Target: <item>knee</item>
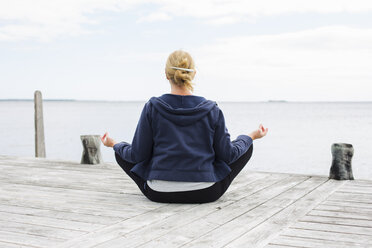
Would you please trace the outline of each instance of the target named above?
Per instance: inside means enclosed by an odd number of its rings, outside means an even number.
[[[124,165],[122,164],[128,163],[124,160],[123,160],[119,154],[115,152],[115,158],[117,162],[119,165]]]
[[[252,143],[249,148],[248,151],[249,157],[251,157],[253,152],[253,143]]]
[[[119,157],[118,153],[115,152],[114,155],[115,153],[115,158],[118,163],[120,163],[118,162],[122,160],[120,156]]]
[[[252,143],[247,151],[244,155],[245,160],[248,162],[250,159],[252,155],[253,151],[253,145]]]
[[[115,152],[115,158],[119,166],[129,175],[130,171],[130,169],[135,165],[133,164],[132,164],[120,157],[120,155]]]

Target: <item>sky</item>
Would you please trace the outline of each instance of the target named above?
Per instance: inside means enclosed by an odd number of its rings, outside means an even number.
[[[197,73],[194,80],[195,88],[194,94],[218,101],[261,101],[276,100],[299,101],[372,101],[372,0],[306,0],[268,0],[258,1],[236,0],[190,0],[186,1],[152,0],[0,0],[0,99],[32,99],[35,90],[41,90],[45,99],[107,100],[112,101],[145,101],[152,97],[170,92],[170,86],[164,75],[165,62],[169,54],[175,50],[181,49],[190,53],[195,61]]]

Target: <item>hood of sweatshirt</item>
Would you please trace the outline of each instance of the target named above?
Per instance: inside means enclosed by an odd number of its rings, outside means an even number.
[[[153,105],[158,112],[165,118],[169,120],[178,125],[184,126],[192,124],[202,118],[210,112],[217,104],[215,101],[208,100],[201,96],[189,95],[164,94],[159,97],[153,97],[149,100]]]

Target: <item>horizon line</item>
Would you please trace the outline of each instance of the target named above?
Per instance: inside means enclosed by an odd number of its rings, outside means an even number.
[[[259,100],[255,101],[243,100],[213,100],[216,101],[221,102],[240,103],[244,102],[259,103],[302,103],[300,102],[308,103],[312,102],[313,103],[368,103],[372,103],[372,100],[363,100],[359,101],[351,100],[308,100],[304,101],[294,100],[280,100],[270,99],[268,100]],[[43,101],[54,102],[146,102],[149,100],[93,100],[73,99],[43,99]],[[2,98],[4,99],[0,99],[1,102],[12,101],[34,101],[34,99],[32,98]]]

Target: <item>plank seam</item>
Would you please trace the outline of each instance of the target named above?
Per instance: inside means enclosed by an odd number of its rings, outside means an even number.
[[[358,243],[347,241],[343,241],[328,239],[316,237],[317,238],[310,237],[298,236],[282,234],[281,236],[288,237],[296,238],[300,238],[312,240],[319,240],[330,241],[332,242],[345,244],[345,243],[349,245],[357,244],[361,244],[364,245],[369,243]]]
[[[1,240],[0,243],[5,243],[13,245],[23,245],[23,246],[26,244],[18,243],[10,242]],[[27,247],[36,248],[42,248],[40,246],[36,246],[27,244]]]
[[[345,226],[360,227],[367,228],[371,228],[372,230],[372,227],[366,226],[355,225],[349,224],[342,224],[329,222],[325,221],[326,222],[322,221],[324,222],[320,221],[311,221],[305,220],[307,221],[302,220],[298,220],[298,222],[311,223],[327,224],[336,225]],[[332,218],[334,217],[329,217]]]
[[[371,235],[366,234],[352,233],[348,232],[344,232],[329,230],[321,230],[315,229],[308,227],[310,228],[296,227],[289,227],[289,229],[293,229],[306,230],[313,231],[326,232],[333,233],[348,234],[355,235],[368,236],[372,236],[372,232],[371,231]]]
[[[322,217],[328,217],[341,219],[345,219],[345,217],[335,216],[319,215],[311,214],[311,211],[310,213],[305,216],[309,216]],[[347,219],[356,220],[362,220],[371,221],[372,223],[372,220],[370,219],[359,218],[351,217],[347,217]]]

